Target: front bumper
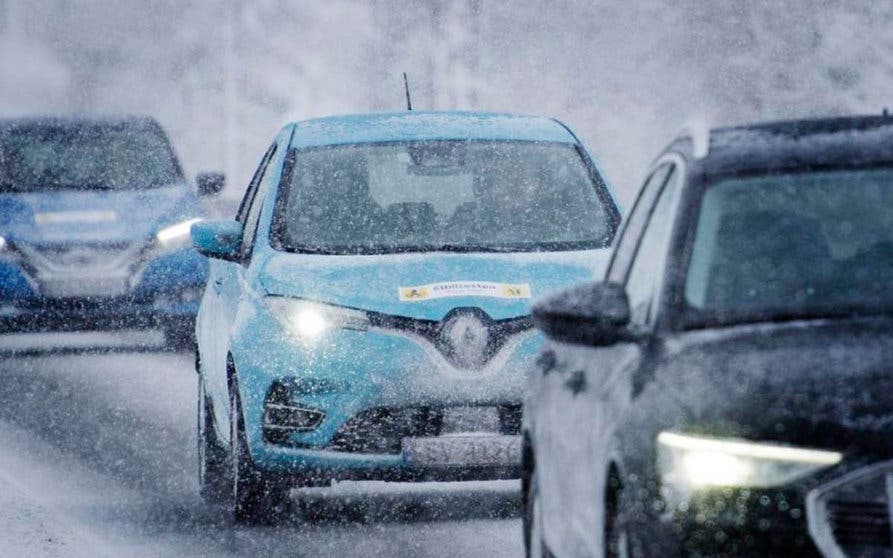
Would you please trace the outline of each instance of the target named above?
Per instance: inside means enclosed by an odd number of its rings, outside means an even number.
[[[520,405],[528,371],[540,340],[531,330],[518,334],[480,370],[456,369],[425,346],[425,341],[392,331],[374,330],[363,331],[333,330],[312,346],[289,337],[270,318],[257,313],[236,332],[231,349],[237,374],[249,447],[255,463],[264,469],[326,480],[333,479],[453,480],[491,478],[518,478],[521,463],[478,466],[416,467],[407,462],[399,445],[401,437],[438,436],[437,416],[450,407],[482,407],[499,409],[498,435],[516,435],[520,429]],[[263,419],[272,394],[280,390],[287,385],[291,404],[324,413],[324,417],[310,430],[271,437]]]
[[[21,261],[0,261],[0,332],[69,331],[91,329],[113,329],[123,327],[164,327],[177,326],[186,327],[194,321],[207,277],[207,261],[192,250],[176,250],[159,256],[142,264],[139,273],[125,293],[107,297],[101,293],[88,296],[48,296],[39,280],[33,278]],[[97,275],[96,280],[101,283],[105,278]]]
[[[643,513],[630,517],[630,531],[646,555],[693,556],[859,558],[893,558],[893,513],[893,461],[879,462],[867,459],[847,463],[791,486],[771,489],[731,488],[702,490],[690,496],[683,505],[662,513]]]

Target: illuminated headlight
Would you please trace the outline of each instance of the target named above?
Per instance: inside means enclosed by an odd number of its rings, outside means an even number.
[[[661,432],[658,436],[658,464],[664,484],[680,488],[694,489],[712,487],[772,487],[784,485],[841,462],[842,454],[838,452],[798,448],[780,445],[736,440],[684,435],[671,432]]]
[[[8,242],[4,237],[0,236],[0,260],[15,260],[16,253],[10,246]]]
[[[159,245],[166,249],[170,249],[188,247],[191,243],[190,233],[192,225],[202,220],[198,218],[192,218],[163,228],[157,232],[156,239]]]
[[[273,314],[288,332],[303,340],[312,341],[318,338],[326,332],[333,329],[341,329],[366,330],[369,324],[368,316],[363,311],[291,298],[271,296],[264,300]]]

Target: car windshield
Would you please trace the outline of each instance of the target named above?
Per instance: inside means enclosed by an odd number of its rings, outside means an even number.
[[[707,189],[701,206],[685,286],[685,300],[700,320],[727,322],[875,312],[889,310],[893,304],[890,287],[893,282],[893,179],[893,169],[870,169],[785,174],[721,180]]]
[[[415,251],[523,251],[580,249],[607,246],[612,230],[611,213],[605,202],[603,187],[594,180],[576,147],[567,144],[508,141],[426,141],[418,142],[351,145],[295,151],[291,175],[278,200],[272,242],[278,249],[327,253],[385,253]]]
[[[167,140],[158,132],[148,129],[113,126],[55,126],[44,125],[13,128],[0,134],[0,192],[22,192],[68,190],[125,190],[153,188],[182,181],[182,175]]]

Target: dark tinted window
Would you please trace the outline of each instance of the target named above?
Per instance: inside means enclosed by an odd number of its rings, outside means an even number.
[[[686,303],[698,312],[696,318],[734,321],[778,315],[805,315],[847,312],[870,312],[889,309],[893,304],[893,210],[893,169],[816,172],[763,176],[722,180],[708,188],[702,201],[684,292]]]
[[[0,192],[20,192],[58,190],[121,190],[153,188],[183,181],[182,176],[167,140],[158,130],[144,127],[110,126],[42,126],[13,128],[0,134]]]
[[[262,210],[269,181],[272,174],[271,163],[275,160],[276,145],[274,144],[270,149],[252,182],[252,187],[254,190],[254,195],[245,218],[243,240],[241,251],[243,259],[247,261],[253,251],[260,215]]]

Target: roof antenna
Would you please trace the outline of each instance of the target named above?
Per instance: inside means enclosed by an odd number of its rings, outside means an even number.
[[[412,111],[411,97],[407,74],[406,72],[403,72],[407,108],[408,111]]]

